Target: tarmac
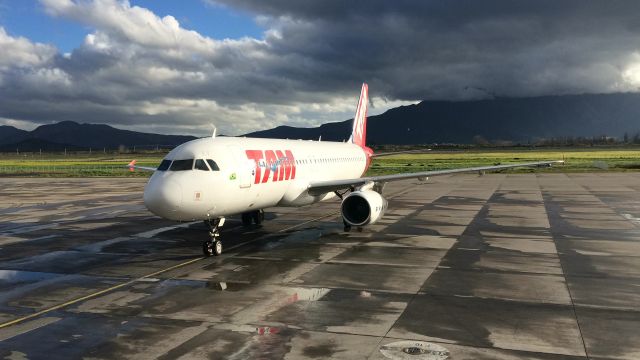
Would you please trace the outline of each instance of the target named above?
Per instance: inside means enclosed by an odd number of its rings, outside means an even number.
[[[343,233],[338,200],[301,208],[269,208],[264,225],[243,228],[237,218],[228,219],[221,236],[226,251],[219,257],[202,258],[201,243],[208,237],[203,223],[176,223],[153,216],[141,204],[145,179],[96,178],[88,179],[0,178],[0,359],[326,359],[640,359],[640,173],[464,175],[436,177],[424,183],[405,181],[388,184],[384,191],[390,207],[383,219],[359,232]]]

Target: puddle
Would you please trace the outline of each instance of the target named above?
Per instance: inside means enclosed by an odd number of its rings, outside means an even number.
[[[317,301],[328,293],[331,289],[323,288],[288,288],[272,297],[269,297],[255,303],[234,314],[232,318],[234,323],[242,323],[246,324],[256,322],[270,314],[272,314],[285,307],[300,301]]]
[[[0,281],[5,281],[13,283],[28,282],[38,281],[45,280],[60,276],[60,274],[41,272],[20,271],[16,270],[0,270]]]
[[[632,215],[627,213],[623,213],[622,215],[625,219],[629,220],[633,223],[637,225],[640,225],[640,218],[636,217],[635,217]]]

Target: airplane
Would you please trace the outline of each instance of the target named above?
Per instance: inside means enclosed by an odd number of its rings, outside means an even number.
[[[223,249],[219,230],[224,224],[226,216],[241,214],[243,225],[260,224],[264,218],[263,209],[278,206],[300,207],[337,197],[341,200],[341,211],[345,232],[356,226],[360,232],[364,226],[373,224],[383,216],[389,204],[383,195],[384,183],[412,178],[424,180],[432,176],[469,172],[482,172],[519,167],[541,167],[564,162],[559,160],[395,174],[364,177],[375,154],[366,144],[368,97],[368,85],[363,83],[353,122],[351,136],[344,142],[250,138],[242,137],[215,137],[215,129],[212,136],[190,141],[178,146],[168,153],[157,168],[137,166],[134,160],[128,164],[129,170],[137,169],[154,171],[145,187],[143,197],[145,206],[154,214],[167,219],[179,221],[203,220],[209,228],[209,237],[203,244],[204,256],[220,255]]]

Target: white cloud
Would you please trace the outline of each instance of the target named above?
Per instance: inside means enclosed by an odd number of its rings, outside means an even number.
[[[296,89],[296,83],[271,71],[282,69],[284,58],[274,53],[266,41],[251,38],[216,40],[185,29],[171,16],[160,18],[148,10],[131,5],[125,1],[105,0],[83,1],[59,0],[41,0],[49,14],[77,21],[95,28],[80,47],[68,54],[57,54],[54,48],[2,33],[7,42],[22,44],[21,57],[32,59],[26,71],[16,71],[15,61],[10,62],[12,68],[0,73],[14,85],[8,98],[0,100],[6,117],[30,119],[36,122],[71,120],[83,122],[106,122],[122,127],[140,130],[159,129],[163,131],[197,134],[209,131],[211,122],[215,123],[222,133],[233,135],[269,128],[286,123],[297,126],[314,126],[326,121],[340,121],[351,117],[358,89],[357,84],[345,99],[340,93],[319,92],[308,89]],[[290,61],[304,60],[293,57]]]
[[[622,81],[619,85],[619,88],[636,91],[640,88],[640,52],[635,52],[628,57],[627,63],[624,67],[621,74]]]
[[[30,121],[12,119],[8,118],[0,117],[0,125],[3,125],[12,126],[23,130],[30,131],[34,129],[39,125]]]
[[[130,5],[129,1],[101,0],[85,1],[79,0],[75,1],[69,0],[40,0],[47,12],[54,16],[64,17],[90,26],[101,30],[124,41],[147,47],[169,49],[192,53],[200,53],[209,54],[215,49],[215,41],[202,36],[196,32],[182,28],[177,20],[171,15],[160,18],[148,9]]]
[[[10,67],[10,66],[22,68],[40,66],[50,61],[57,51],[53,46],[38,43],[34,43],[23,37],[11,37],[2,26],[0,29],[0,47],[1,51],[0,58],[0,67]]]

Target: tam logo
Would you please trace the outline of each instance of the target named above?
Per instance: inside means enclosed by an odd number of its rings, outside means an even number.
[[[262,183],[266,183],[271,176],[273,182],[287,180],[295,179],[296,171],[295,158],[290,150],[281,151],[279,150],[246,150],[247,158],[255,162],[255,175],[254,184]]]

